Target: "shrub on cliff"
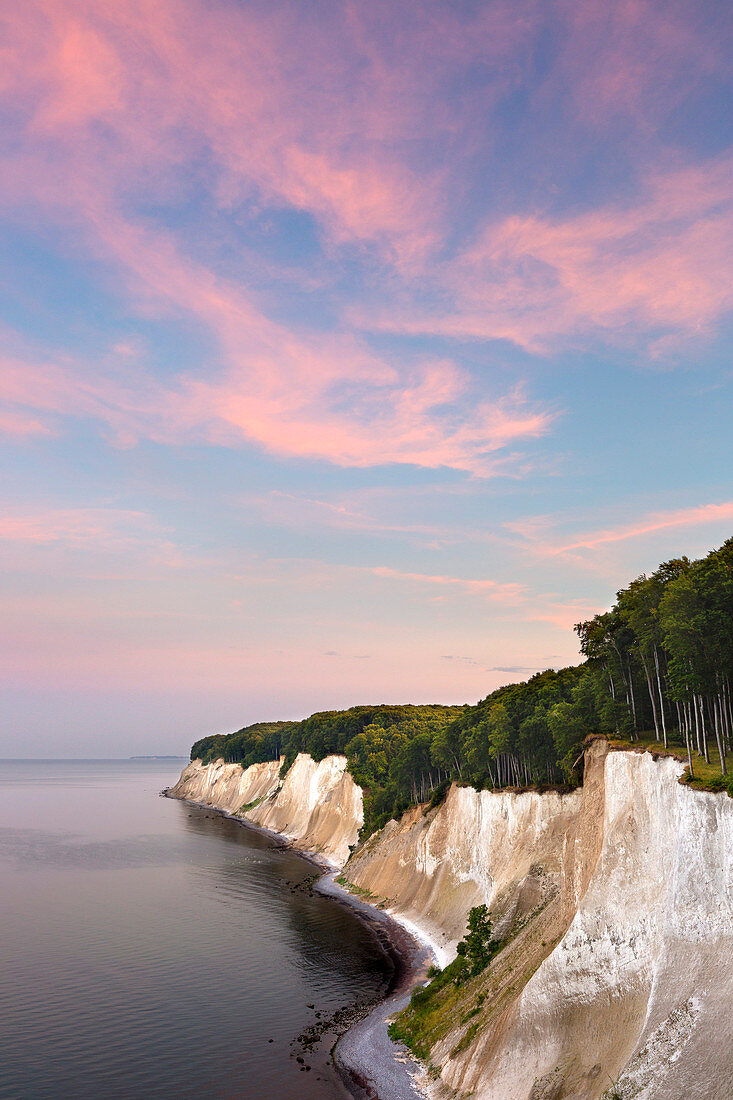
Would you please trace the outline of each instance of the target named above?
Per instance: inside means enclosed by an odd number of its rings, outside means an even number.
[[[457,961],[461,959],[457,977],[459,983],[482,972],[501,948],[501,941],[494,939],[487,906],[485,904],[471,908],[468,919],[468,931],[465,938],[457,946]]]

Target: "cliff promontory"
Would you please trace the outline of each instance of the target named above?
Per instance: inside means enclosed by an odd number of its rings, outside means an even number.
[[[501,948],[485,971],[460,984],[439,982],[398,1018],[398,1030],[430,1066],[424,1085],[434,1098],[471,1096],[483,1100],[596,1100],[603,1095],[624,1100],[723,1100],[731,1095],[728,1063],[733,1034],[733,801],[727,795],[695,791],[678,781],[684,766],[673,758],[632,751],[611,751],[603,738],[587,746],[583,787],[571,793],[484,791],[453,785],[441,806],[414,808],[365,839],[349,857],[363,820],[362,793],[347,771],[345,757],[328,757],[317,764],[302,753],[281,781],[277,762],[251,766],[192,763],[171,793],[237,813],[344,867],[345,879],[384,907],[419,926],[439,944],[444,962],[453,957],[472,906],[487,904]]]
[[[190,800],[222,810],[286,837],[297,849],[321,855],[336,866],[343,866],[349,856],[350,848],[356,844],[363,821],[362,793],[347,770],[347,761],[345,756],[329,756],[317,763],[308,755],[300,753],[284,777],[280,779],[280,761],[274,761],[252,765],[246,768],[219,760],[205,765],[195,759],[183,772],[178,782],[169,792],[171,796]]]

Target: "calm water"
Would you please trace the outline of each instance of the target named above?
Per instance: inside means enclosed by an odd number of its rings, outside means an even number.
[[[300,1069],[289,1044],[317,1016],[384,992],[391,968],[367,930],[339,904],[308,892],[313,867],[292,853],[276,849],[267,839],[221,816],[157,795],[176,779],[184,761],[23,762],[0,762],[0,1096],[5,1100],[209,1097],[256,1100],[331,1100],[344,1094],[327,1063],[328,1052],[308,1058],[311,1072]]]

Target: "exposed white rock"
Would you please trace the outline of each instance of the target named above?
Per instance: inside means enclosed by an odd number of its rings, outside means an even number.
[[[241,808],[273,794],[279,785],[279,761],[256,764],[244,769],[238,763],[226,763],[221,759],[203,766],[200,760],[195,760],[184,769],[178,781],[170,791],[172,796],[190,800],[236,815],[240,814]]]
[[[285,836],[299,849],[320,855],[340,868],[348,858],[351,846],[356,844],[363,821],[362,793],[346,769],[347,761],[345,756],[329,756],[317,763],[307,754],[299,754],[283,781],[279,777],[280,761],[252,765],[244,770],[239,764],[227,764],[222,759],[206,765],[196,760],[186,767],[170,794],[226,811]]]
[[[499,991],[495,1009],[487,995],[480,1015],[470,1014],[470,1035],[459,1019],[430,1056],[442,1079],[430,1087],[436,1096],[471,1096],[478,1100],[594,1100],[617,1093],[625,1100],[729,1100],[733,1093],[728,1061],[733,1045],[733,800],[724,795],[697,792],[677,782],[683,766],[670,757],[655,761],[650,753],[610,752],[601,740],[588,749],[583,789],[568,795],[477,791],[453,786],[443,806],[426,814],[418,806],[368,839],[347,862],[346,876],[438,943],[444,959],[452,956],[472,905],[488,903],[502,930],[512,928],[513,940],[486,975],[487,986]],[[239,765],[193,763],[186,769],[172,793],[240,814],[343,866],[363,824],[362,794],[347,772],[345,757],[329,757],[317,764],[301,753],[282,782],[277,761],[243,770]]]
[[[331,755],[316,763],[308,754],[299,754],[285,777],[281,790],[246,815],[252,821],[288,837],[298,848],[322,855],[341,868],[347,860],[352,846],[357,843],[359,832],[363,824],[363,805],[362,792],[346,769],[348,760],[342,755]]]
[[[484,1100],[593,1100],[620,1077],[624,1098],[724,1100],[732,1095],[728,1061],[733,1039],[733,802],[725,796],[695,792],[677,782],[682,766],[671,758],[655,761],[649,753],[612,752],[604,762],[605,798],[602,845],[586,890],[581,895],[566,934],[533,975],[502,1022],[500,1043],[494,1028],[480,1034],[464,1053],[445,1061],[442,1078],[450,1086]],[[681,1028],[678,1044],[663,1041]]]
[[[566,795],[480,791],[453,786],[441,808],[425,816],[420,808],[406,813],[400,822],[392,822],[358,849],[345,868],[351,882],[388,902],[392,912],[411,921],[439,943],[444,958],[454,958],[456,942],[464,935],[469,908],[484,903],[493,906],[500,901],[508,918],[520,908],[531,907],[540,885],[539,877],[559,879],[566,832],[577,815],[581,797],[579,791]],[[527,883],[524,898],[521,891],[533,869],[533,884]]]

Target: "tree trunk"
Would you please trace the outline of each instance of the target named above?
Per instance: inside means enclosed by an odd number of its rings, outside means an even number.
[[[718,695],[722,727],[722,733],[724,748],[726,755],[730,747],[731,735],[729,716],[727,706],[725,677],[719,676],[719,695]]]
[[[702,696],[697,696],[700,717],[701,735],[702,737],[703,753],[706,763],[710,763],[709,755],[707,729],[705,723],[705,717]]]
[[[731,708],[731,701],[730,682],[727,674],[724,678],[724,684],[726,704],[726,712],[728,723],[728,729],[729,735],[728,739],[730,744],[733,737],[733,712]]]
[[[665,748],[668,748],[668,741],[665,716],[664,703],[661,681],[660,672],[658,650],[656,644],[654,647],[654,656],[655,660],[657,684],[659,693],[659,700],[664,742]]]
[[[722,736],[722,726],[721,715],[719,705],[719,697],[713,696],[714,724],[716,736],[716,740],[719,753],[722,774],[726,775],[725,747]]]
[[[656,701],[648,666],[641,650],[639,651],[646,678],[652,710],[656,739],[660,740]]]
[[[692,702],[693,710],[695,721],[695,728],[697,748],[698,755],[702,755],[702,747],[700,729],[699,714],[697,706],[697,697],[693,693]]]
[[[631,661],[629,658],[628,665],[628,670],[631,702],[633,722],[634,732],[638,731],[638,725],[636,707],[633,680],[633,670],[631,665]]]

